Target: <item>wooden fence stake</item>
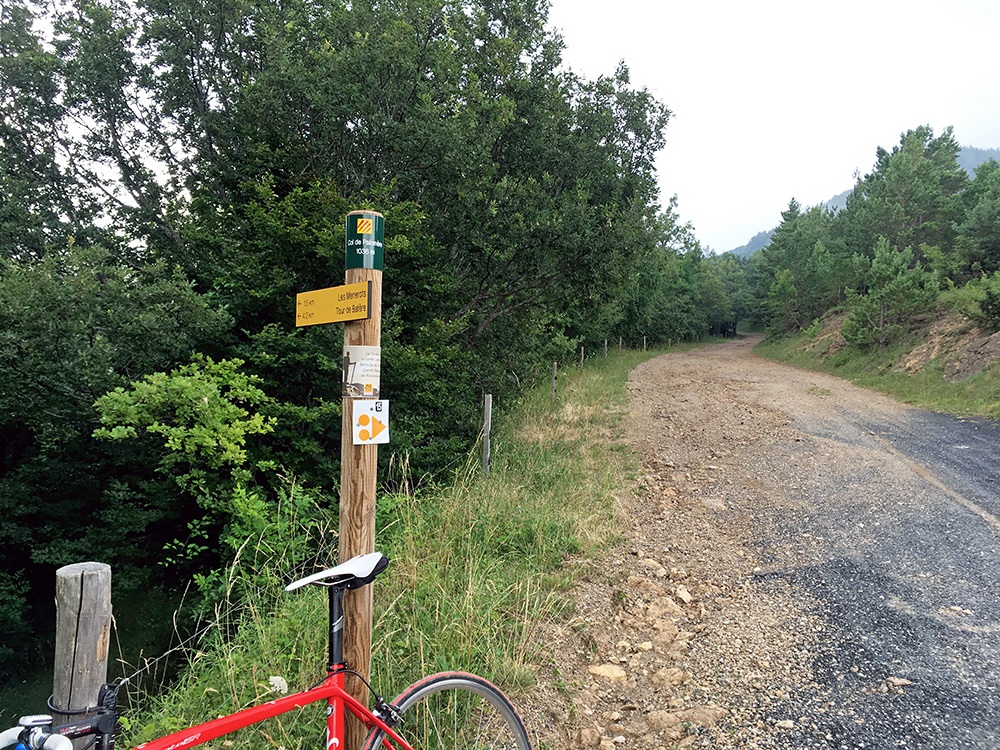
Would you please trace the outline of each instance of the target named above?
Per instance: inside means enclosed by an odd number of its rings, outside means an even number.
[[[488,475],[490,462],[491,438],[492,395],[493,394],[486,394],[484,404],[484,427],[483,448],[482,471],[484,477]]]
[[[111,567],[105,563],[84,562],[58,568],[56,572],[56,631],[52,702],[55,710],[73,715],[56,717],[56,724],[87,716],[74,713],[96,705],[100,688],[107,680],[107,665],[111,631]],[[89,743],[84,739],[74,741],[82,747]]]
[[[555,408],[556,396],[556,390],[557,372],[558,366],[556,361],[553,361],[553,367],[551,389],[551,409],[554,410]]]

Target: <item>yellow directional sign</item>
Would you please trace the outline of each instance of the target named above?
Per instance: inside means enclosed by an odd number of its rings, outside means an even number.
[[[371,281],[357,283],[300,293],[296,295],[296,326],[304,326],[371,318]]]

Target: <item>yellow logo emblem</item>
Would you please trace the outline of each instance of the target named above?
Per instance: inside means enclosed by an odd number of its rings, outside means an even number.
[[[358,234],[373,234],[373,220],[369,218],[359,218],[357,222],[356,230]]]

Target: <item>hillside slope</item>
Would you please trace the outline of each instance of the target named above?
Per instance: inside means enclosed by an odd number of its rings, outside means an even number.
[[[843,310],[834,310],[807,330],[793,336],[765,341],[754,350],[765,357],[840,376],[857,383],[889,394],[908,403],[931,410],[995,418],[1000,417],[1000,368],[995,364],[1000,358],[1000,334],[981,330],[968,319],[951,311],[941,309],[932,315],[924,316],[901,342],[890,347],[851,347],[840,332],[847,316]]]

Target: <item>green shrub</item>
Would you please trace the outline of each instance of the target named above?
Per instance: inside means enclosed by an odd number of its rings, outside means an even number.
[[[842,334],[848,342],[861,346],[873,344],[884,346],[899,338],[914,317],[933,308],[938,296],[938,286],[936,274],[926,272],[918,265],[914,266],[912,250],[908,247],[903,250],[893,250],[884,236],[877,243],[874,256],[867,270],[868,286],[866,294],[852,289],[847,290],[851,312],[842,329]]]
[[[942,302],[955,312],[970,319],[985,332],[992,333],[1000,330],[1000,271],[990,275],[971,280],[961,287],[950,285],[941,295]]]

